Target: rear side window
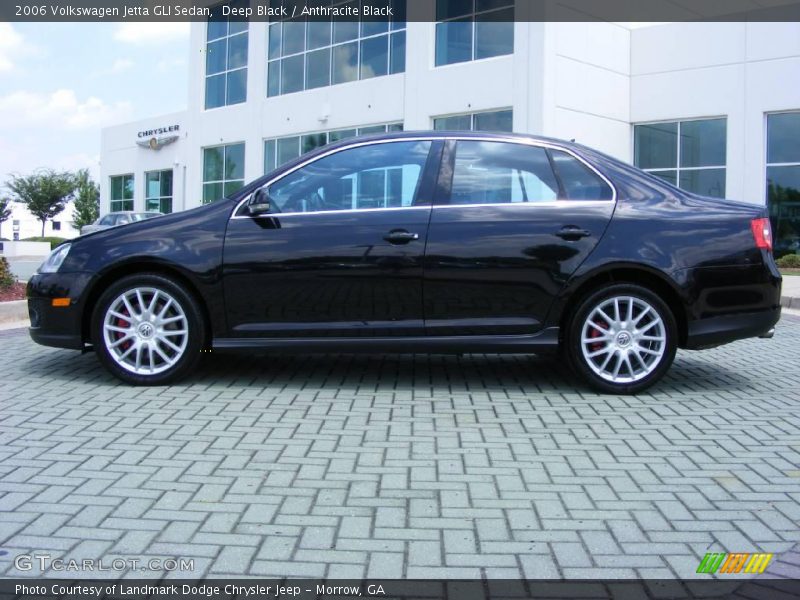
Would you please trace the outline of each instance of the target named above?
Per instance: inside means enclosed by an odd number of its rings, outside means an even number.
[[[565,198],[569,200],[613,200],[613,190],[604,180],[582,162],[566,152],[555,150],[550,150],[554,165],[563,185]]]
[[[550,165],[546,152],[543,148],[503,142],[459,141],[456,146],[456,152],[450,203],[458,205],[477,204],[495,204],[552,201],[558,198],[558,183]]]

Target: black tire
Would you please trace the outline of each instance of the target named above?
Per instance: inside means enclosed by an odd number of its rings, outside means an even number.
[[[164,385],[176,382],[190,373],[198,363],[205,341],[206,331],[205,322],[198,301],[181,285],[164,275],[152,273],[127,276],[112,284],[101,296],[95,306],[91,319],[91,338],[96,353],[101,363],[115,376],[125,382],[135,385]],[[172,337],[166,339],[171,342],[178,341],[181,352],[172,350],[160,342],[155,352],[148,347],[156,345],[158,340],[143,338],[136,328],[136,335],[109,332],[105,331],[106,317],[112,318],[109,312],[113,305],[119,306],[118,302],[123,294],[142,288],[159,292],[153,314],[166,305],[166,316],[179,314],[177,324],[169,324],[153,331],[166,330]],[[119,335],[117,342],[123,344],[117,352],[123,354],[134,342],[126,342],[123,337],[143,344],[148,350],[140,352],[144,358],[145,353],[148,364],[152,358],[157,365],[152,369],[159,372],[134,372],[135,365],[122,366],[126,361],[114,356],[108,336]],[[117,325],[134,329],[134,320],[128,322],[117,320]],[[149,303],[156,294],[144,293],[145,304]],[[133,299],[135,310],[140,308]],[[168,297],[174,304],[166,303]],[[179,331],[188,331],[182,336]],[[186,330],[176,328],[185,326]]]
[[[594,291],[579,301],[568,323],[562,350],[574,372],[599,391],[615,394],[635,394],[643,391],[659,381],[669,369],[676,354],[678,337],[676,320],[668,305],[657,295],[647,288],[633,284],[621,283],[608,285]],[[663,348],[659,345],[663,342],[624,338],[624,330],[612,338],[631,345],[627,348],[617,349],[597,357],[593,368],[583,349],[582,338],[585,326],[590,335],[605,336],[595,326],[587,322],[595,309],[603,306],[603,302],[613,302],[614,298],[633,298],[632,309],[642,311],[633,315],[643,314],[644,327],[651,323],[658,332],[662,329],[651,314],[643,310],[638,301],[645,303],[660,319],[663,324],[663,336],[659,334],[658,338],[664,337]],[[608,357],[614,367],[609,366],[613,372],[617,359],[622,363],[619,374],[623,381],[617,382],[601,376],[596,370],[604,371],[601,364]],[[599,340],[596,345],[587,344],[587,353],[604,351],[603,340]],[[644,354],[655,350],[663,350],[660,357],[652,358],[653,354]],[[637,336],[651,336],[649,331],[637,334]],[[645,358],[641,363],[633,353]],[[623,362],[623,355],[627,355],[629,363]],[[627,330],[626,314],[622,319]],[[611,323],[604,323],[611,331]],[[606,373],[606,377],[611,377],[613,373]],[[634,370],[629,369],[628,364],[633,366]],[[629,306],[623,302],[623,308]]]

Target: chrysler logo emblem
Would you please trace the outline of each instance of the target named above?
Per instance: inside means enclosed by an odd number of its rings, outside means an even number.
[[[152,137],[145,140],[140,140],[136,142],[139,146],[153,150],[159,150],[163,147],[174,142],[179,139],[179,135],[169,135],[171,136]]]

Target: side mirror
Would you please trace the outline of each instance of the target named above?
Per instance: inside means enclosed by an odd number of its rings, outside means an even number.
[[[260,216],[269,213],[272,209],[270,200],[267,191],[263,188],[259,188],[253,195],[247,206],[248,214],[252,216]]]

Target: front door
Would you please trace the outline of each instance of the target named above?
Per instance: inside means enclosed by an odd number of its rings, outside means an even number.
[[[245,204],[231,219],[226,236],[223,262],[226,311],[232,337],[294,337],[422,335],[423,331],[422,264],[431,208],[433,178],[424,174],[437,172],[441,142],[400,139],[350,147],[322,157],[281,177],[266,189],[271,212],[251,217]]]
[[[439,186],[440,192],[432,212],[425,263],[424,293],[427,334],[432,335],[480,335],[531,334],[541,329],[553,300],[572,274],[591,252],[605,231],[615,206],[613,189],[604,179],[573,155],[561,150],[523,143],[473,140],[449,141],[443,156]]]

